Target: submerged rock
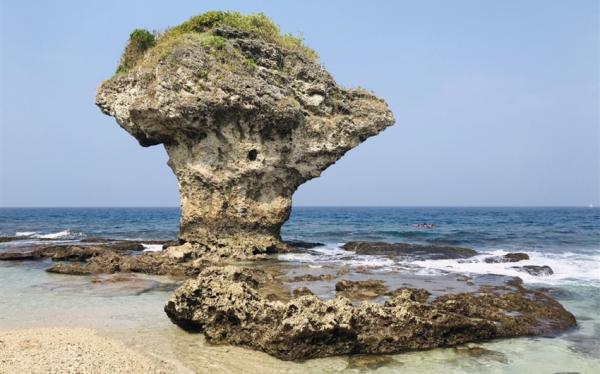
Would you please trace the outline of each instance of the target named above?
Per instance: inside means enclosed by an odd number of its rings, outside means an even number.
[[[336,278],[337,276],[338,275],[328,274],[320,274],[316,275],[310,274],[305,274],[297,276],[296,276],[290,279],[291,282],[309,282],[324,281],[328,281]]]
[[[353,355],[348,358],[348,362],[346,370],[375,370],[382,367],[397,368],[403,366],[402,362],[397,361],[392,358],[388,356],[382,355]]]
[[[22,251],[18,252],[6,252],[0,253],[0,261],[20,261],[35,260],[40,258],[40,257],[36,252],[32,251]]]
[[[509,253],[502,256],[498,256],[488,257],[484,259],[484,262],[489,263],[496,263],[517,262],[531,259],[530,258],[529,255],[525,253],[515,252],[517,253]]]
[[[541,266],[535,265],[526,265],[524,266],[517,266],[511,267],[518,271],[525,272],[531,275],[538,276],[548,276],[554,274],[554,272],[551,267],[550,267],[546,265]]]
[[[314,295],[314,294],[309,288],[305,287],[299,287],[301,288],[294,289],[293,292],[293,296],[296,297],[304,296],[309,295]]]
[[[359,281],[343,280],[335,283],[335,288],[337,295],[343,296],[352,299],[368,299],[380,296],[388,291],[388,289],[383,280],[369,280]]]
[[[315,54],[293,37],[281,35],[276,25],[262,15],[244,16],[237,13],[211,12],[193,18],[156,38],[139,30],[132,34],[118,74],[101,84],[97,91],[96,103],[105,114],[115,117],[120,126],[137,139],[142,146],[164,145],[169,157],[168,163],[178,179],[181,199],[180,240],[236,257],[248,257],[285,247],[280,239],[280,227],[289,218],[292,195],[301,184],[319,175],[348,151],[394,123],[394,118],[386,103],[364,89],[342,89],[316,59]]]
[[[346,297],[338,297],[332,300],[322,300],[311,294],[298,297],[286,302],[267,298],[260,292],[264,283],[258,270],[232,266],[214,267],[205,268],[197,278],[186,281],[174,294],[165,306],[165,311],[172,321],[186,330],[202,331],[209,342],[231,344],[257,349],[286,360],[303,360],[309,358],[348,354],[385,354],[417,349],[451,346],[488,339],[554,333],[576,325],[575,318],[556,301],[540,292],[526,290],[517,282],[507,286],[483,288],[477,293],[462,293],[445,295],[428,302],[423,291],[407,289],[395,293],[383,304],[364,302],[354,306]]]
[[[457,347],[454,349],[456,353],[476,358],[481,358],[496,361],[505,364],[509,364],[509,359],[504,353],[492,350],[487,349],[479,346],[469,344],[469,345],[462,347]]]
[[[469,248],[448,246],[428,245],[401,243],[371,242],[361,241],[351,241],[342,246],[343,250],[351,251],[363,255],[375,255],[398,256],[410,257],[416,259],[456,259],[472,257],[478,254],[475,250]]]
[[[325,244],[324,243],[314,242],[308,242],[297,240],[288,240],[284,241],[284,243],[287,247],[284,252],[303,252],[308,249],[311,249],[317,247],[324,246]]]

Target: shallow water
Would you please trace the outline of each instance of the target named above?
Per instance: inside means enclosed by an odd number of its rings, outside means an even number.
[[[578,318],[578,328],[556,337],[520,338],[476,344],[493,352],[460,348],[440,349],[389,356],[392,360],[375,361],[369,369],[360,369],[346,357],[326,358],[299,363],[283,362],[262,353],[229,346],[208,346],[200,335],[186,333],[171,323],[162,311],[174,285],[168,278],[139,276],[113,283],[109,277],[81,277],[50,274],[42,271],[50,262],[0,263],[0,329],[55,326],[91,327],[124,341],[136,349],[178,364],[182,369],[199,372],[270,372],[310,373],[371,370],[378,372],[433,373],[545,373],[566,372],[595,373],[600,365],[600,215],[599,209],[525,209],[343,208],[302,208],[295,210],[284,230],[284,238],[325,242],[325,246],[306,254],[294,254],[279,256],[290,264],[305,263],[317,270],[332,266],[365,266],[373,272],[401,271],[410,273],[416,281],[430,277],[441,279],[442,274],[500,274],[521,276],[528,287],[551,287],[550,293]],[[170,239],[176,237],[178,209],[0,209],[0,235],[26,235],[28,240],[0,244],[0,251],[37,242],[44,236],[53,235],[53,239],[72,241],[87,237]],[[517,250],[527,252],[531,258],[526,264],[550,265],[556,273],[546,277],[533,277],[512,269],[513,264],[488,264],[483,262],[483,254],[468,261],[450,260],[402,261],[370,256],[356,256],[338,248],[340,243],[356,239],[432,243],[444,243],[471,247],[483,253],[500,254]],[[411,224],[420,222],[435,223],[437,228],[416,230]]]

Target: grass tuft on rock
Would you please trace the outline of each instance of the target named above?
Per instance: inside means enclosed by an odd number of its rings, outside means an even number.
[[[144,29],[135,29],[130,35],[129,41],[121,58],[120,64],[117,69],[117,73],[125,72],[132,68],[145,52],[156,44],[156,39],[154,34]]]
[[[121,60],[117,73],[127,72],[141,60],[146,52],[150,53],[147,63],[151,64],[164,60],[175,46],[195,35],[201,37],[204,46],[213,50],[222,50],[226,45],[226,40],[220,36],[212,35],[212,31],[217,28],[226,27],[236,29],[275,44],[281,47],[301,54],[313,60],[317,58],[316,52],[303,44],[301,37],[281,33],[280,28],[263,13],[245,15],[238,12],[218,11],[211,11],[191,18],[180,25],[167,30],[158,36],[144,29],[137,29],[132,32],[127,46]],[[253,62],[248,62],[251,66]]]

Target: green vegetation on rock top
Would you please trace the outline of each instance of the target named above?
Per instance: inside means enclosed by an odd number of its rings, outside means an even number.
[[[205,34],[216,28],[223,27],[228,27],[252,34],[262,39],[276,44],[284,48],[298,52],[311,59],[317,59],[317,53],[303,44],[302,38],[288,34],[282,34],[278,26],[265,15],[261,13],[249,15],[244,15],[238,12],[211,11],[191,18],[182,24],[167,30],[158,37],[146,30],[137,29],[132,32],[127,46],[121,60],[117,73],[125,72],[134,67],[148,49],[160,49],[155,54],[161,56],[167,52],[188,34]]]
[[[130,35],[129,42],[121,58],[120,64],[117,69],[117,73],[126,71],[133,67],[138,60],[143,56],[144,52],[156,44],[156,40],[155,35],[144,29],[135,29]]]

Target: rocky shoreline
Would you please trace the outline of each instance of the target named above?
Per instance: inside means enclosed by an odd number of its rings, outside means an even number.
[[[263,256],[247,263],[201,256],[187,245],[176,245],[171,241],[152,243],[165,245],[162,252],[143,252],[143,242],[102,240],[63,244],[22,247],[20,252],[0,252],[1,261],[39,261],[50,258],[52,262],[46,270],[53,273],[84,275],[124,273],[139,273],[171,276],[183,282],[165,306],[165,311],[174,323],[188,331],[201,331],[210,343],[235,345],[261,350],[284,360],[299,360],[345,354],[385,354],[458,345],[498,338],[555,334],[576,326],[575,317],[544,292],[527,290],[518,278],[495,276],[469,277],[450,273],[424,280],[399,271],[382,272],[375,269],[356,267],[326,267],[312,268],[306,265],[282,262],[274,255]],[[355,254],[402,258],[458,258],[467,260],[478,253],[470,249],[429,245],[348,242],[343,248],[359,248]],[[291,242],[287,247],[294,253],[310,252],[318,243]],[[486,257],[484,261],[524,262],[526,254],[515,253],[500,258]]]

